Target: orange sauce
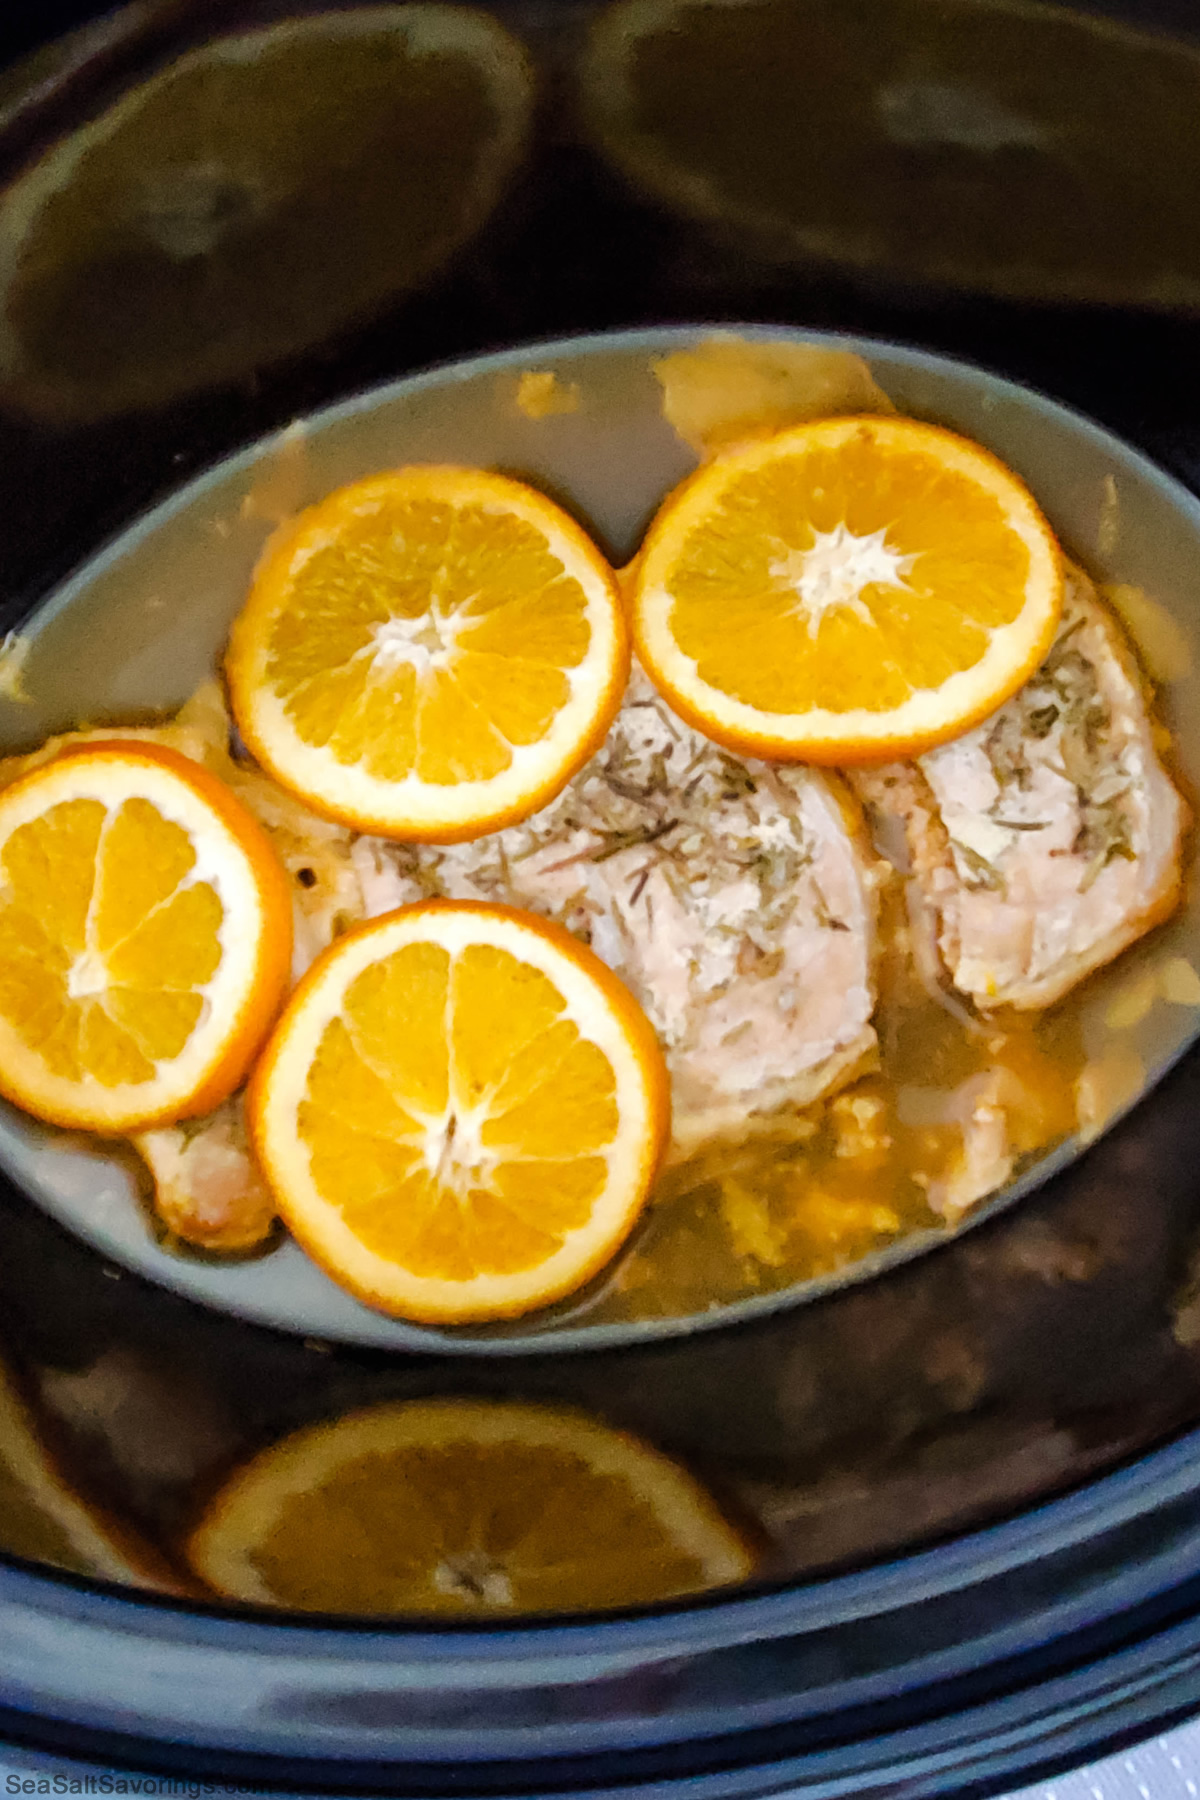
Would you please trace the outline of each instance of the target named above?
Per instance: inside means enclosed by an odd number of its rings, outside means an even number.
[[[942,1194],[964,1184],[964,1126],[975,1105],[995,1105],[1004,1115],[999,1131],[1012,1153],[1001,1187],[1064,1140],[1076,1127],[1076,1083],[1085,1063],[1078,1006],[1070,999],[1042,1014],[1004,1012],[974,1021],[966,1008],[942,1006],[919,982],[908,947],[902,883],[895,877],[886,884],[881,908],[877,1068],[757,1138],[713,1145],[663,1173],[642,1227],[587,1310],[588,1321],[628,1321],[701,1312],[839,1272],[911,1235],[949,1230]]]

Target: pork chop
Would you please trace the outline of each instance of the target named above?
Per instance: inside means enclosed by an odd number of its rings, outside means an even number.
[[[629,986],[659,1034],[672,1078],[675,1154],[685,1155],[710,1138],[745,1133],[783,1110],[806,1106],[859,1071],[873,1056],[875,867],[846,795],[816,771],[738,760],[680,722],[645,678],[637,672],[604,747],[552,804],[522,823],[476,842],[448,847],[403,846],[367,836],[351,850],[368,916],[428,896],[501,901],[558,921],[592,948]]]
[[[137,1133],[131,1140],[154,1178],[154,1208],[167,1233],[204,1250],[226,1254],[244,1253],[259,1246],[272,1232],[275,1216],[274,1200],[259,1170],[248,1139],[240,1095],[232,1097],[205,1116]]]
[[[903,829],[913,878],[937,918],[939,952],[953,985],[979,1008],[1045,1009],[1170,913],[1179,897],[1181,842],[1188,810],[1161,764],[1144,688],[1119,626],[1080,570],[1070,570],[1060,629],[1046,661],[1019,693],[979,728],[911,763],[858,773],[853,785],[874,811]]]

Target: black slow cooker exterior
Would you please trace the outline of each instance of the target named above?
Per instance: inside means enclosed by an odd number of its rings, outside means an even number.
[[[685,1782],[696,1795],[908,1795],[1002,1791],[1093,1757],[1200,1710],[1200,1364],[1168,1317],[1200,1210],[1200,1053],[1192,1052],[1127,1119],[1020,1210],[956,1245],[886,1279],[900,1306],[921,1281],[955,1305],[1024,1277],[1012,1232],[1095,1244],[1121,1220],[1119,1272],[1076,1306],[1069,1261],[1041,1270],[1038,1306],[1014,1311],[1025,1343],[974,1410],[956,1400],[919,1418],[906,1441],[921,1482],[926,1448],[972,1430],[1005,1471],[923,1509],[899,1480],[888,1519],[773,1567],[756,1588],[635,1615],[489,1627],[395,1628],[381,1622],[262,1615],[88,1581],[7,1555],[0,1564],[0,1738],[74,1763],[308,1791],[483,1795],[665,1793]],[[1179,313],[1030,304],[822,270],[803,274],[722,249],[601,177],[553,111],[497,226],[426,290],[298,353],[134,413],[46,423],[18,409],[0,416],[0,481],[6,525],[1,625],[14,626],[54,581],[162,492],[236,447],[340,395],[425,365],[524,340],[635,324],[735,318],[863,331],[964,355],[1072,401],[1200,488],[1200,323]],[[117,1289],[95,1259],[7,1186],[0,1194],[0,1298],[14,1359],[25,1370],[100,1353],[127,1329],[169,1370],[219,1355],[211,1318],[124,1275]],[[140,0],[19,66],[4,93],[0,147],[8,175],[87,115],[101,96],[208,34],[287,14],[287,6]],[[569,1359],[581,1391],[614,1395],[623,1420],[656,1393],[670,1418],[674,1359],[691,1358],[690,1386],[733,1396],[695,1425],[695,1437],[752,1439],[758,1372],[779,1362],[793,1328],[785,1319],[634,1352]],[[284,1420],[422,1382],[421,1359],[361,1356],[332,1364],[251,1327],[219,1352],[246,1364],[248,1382],[278,1382]],[[514,31],[554,45],[589,12],[568,0],[494,6]],[[555,1394],[563,1379],[535,1357],[478,1380],[486,1391]],[[875,1364],[861,1376],[866,1435],[886,1436],[897,1392]],[[1102,10],[1135,23],[1183,32],[1196,25],[1190,5],[1113,3]],[[885,1301],[853,1298],[860,1333],[886,1329]],[[808,1308],[815,1343],[844,1299]],[[1045,1445],[1069,1427],[1070,1454],[1046,1457]]]
[[[746,1599],[675,1609],[659,1616],[536,1628],[423,1632],[258,1619],[134,1598],[11,1566],[3,1572],[3,1730],[9,1742],[104,1767],[309,1791],[492,1795],[689,1791],[717,1797],[797,1792],[815,1796],[988,1793],[1012,1788],[1111,1751],[1192,1714],[1200,1702],[1200,1514],[1194,1433],[1127,1469],[1013,1521],[871,1570]]]

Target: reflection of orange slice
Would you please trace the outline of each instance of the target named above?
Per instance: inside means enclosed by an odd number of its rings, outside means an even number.
[[[668,1078],[653,1031],[628,992],[603,964],[560,928],[506,907],[434,901],[400,910],[340,938],[310,971],[290,1003],[251,1083],[250,1115],[256,1148],[286,1224],[334,1279],[382,1310],[428,1321],[469,1321],[515,1315],[570,1293],[603,1266],[629,1232],[648,1192],[668,1129]]]
[[[945,283],[1025,297],[1195,309],[1200,299],[1200,247],[1190,223],[1190,199],[1200,186],[1200,138],[1195,131],[1200,65],[1195,46],[1034,0],[702,0],[621,0],[596,9],[580,66],[584,122],[609,159],[644,192],[731,235],[739,253],[803,267],[819,259],[911,281]]]
[[[6,1370],[0,1367],[0,1546],[5,1552],[93,1577],[178,1591],[181,1583],[162,1557],[132,1531],[83,1498],[71,1485],[47,1448],[35,1418]]]
[[[840,764],[914,754],[961,733],[997,708],[1035,669],[1052,639],[1061,606],[1063,579],[1058,546],[1032,498],[1015,476],[982,448],[941,429],[904,419],[849,417],[804,424],[713,461],[668,498],[651,526],[634,574],[633,629],[641,662],[674,707],[698,729],[742,754]]]
[[[210,1504],[186,1547],[193,1569],[219,1593],[239,1600],[332,1613],[410,1613],[460,1617],[646,1605],[749,1578],[755,1563],[750,1547],[692,1476],[637,1439],[577,1413],[520,1403],[453,1400],[396,1402],[307,1428],[263,1452],[237,1473]]]
[[[619,704],[628,671],[627,633],[611,570],[586,536],[553,502],[523,484],[479,470],[420,466],[374,476],[340,490],[306,512],[269,548],[232,635],[227,665],[234,711],[248,745],[279,781],[323,812],[368,831],[438,841],[472,838],[526,816],[550,799],[598,747]]]
[[[524,154],[534,82],[524,50],[492,17],[466,6],[413,3],[334,10],[211,41],[178,58],[43,154],[0,198],[0,383],[7,395],[33,411],[80,420],[168,401],[206,385],[245,378],[265,363],[297,352],[425,283],[485,221]]]
[[[285,876],[260,826],[213,776],[170,750],[145,744],[109,742],[62,756],[11,785],[0,797],[0,1091],[39,1116],[59,1124],[118,1134],[212,1108],[239,1085],[283,997],[290,966],[291,900]]]

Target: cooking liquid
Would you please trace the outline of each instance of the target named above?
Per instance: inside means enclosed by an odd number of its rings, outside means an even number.
[[[1017,1175],[1067,1137],[1076,1127],[1076,1082],[1087,1061],[1076,996],[1040,1015],[1008,1011],[975,1021],[960,1002],[935,1000],[914,972],[902,878],[893,871],[881,894],[877,1069],[770,1132],[739,1144],[716,1144],[661,1175],[643,1224],[587,1312],[589,1321],[634,1320],[698,1312],[835,1273],[915,1232],[945,1231],[947,1221],[930,1207],[930,1191],[953,1181],[965,1155],[963,1128],[950,1112],[971,1113],[971,1091],[1001,1069],[1004,1121]]]

